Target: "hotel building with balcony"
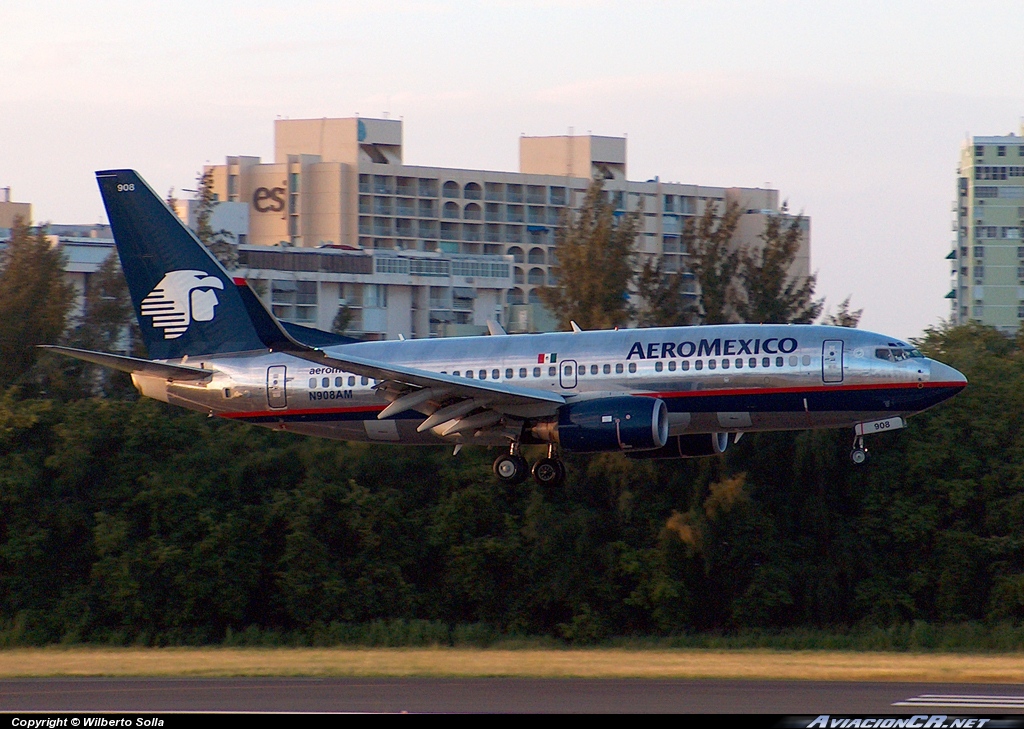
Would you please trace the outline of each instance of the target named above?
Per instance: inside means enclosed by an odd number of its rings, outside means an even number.
[[[603,177],[607,198],[619,215],[643,207],[643,219],[636,245],[639,256],[662,256],[667,270],[685,269],[687,254],[680,235],[687,218],[702,214],[706,206],[737,202],[743,212],[733,244],[757,246],[768,216],[781,214],[777,189],[729,188],[626,179],[626,138],[601,136],[520,137],[520,171],[510,172],[405,165],[402,160],[402,124],[401,120],[357,118],[275,120],[275,160],[271,164],[250,156],[227,156],[225,164],[209,166],[218,200],[246,207],[249,215],[240,261],[247,278],[268,282],[257,287],[280,316],[293,321],[326,324],[342,305],[362,310],[351,331],[377,337],[426,336],[482,331],[487,318],[496,318],[515,332],[550,328],[554,322],[539,305],[539,289],[553,283],[555,231],[565,215],[580,205],[593,176]],[[373,260],[373,280],[368,272],[281,269],[269,264],[269,246],[297,261],[316,248],[331,260]],[[809,219],[801,218],[805,234],[790,275],[805,278],[809,272]],[[430,261],[436,261],[437,273],[429,274]],[[375,309],[388,309],[388,315],[369,312]]]

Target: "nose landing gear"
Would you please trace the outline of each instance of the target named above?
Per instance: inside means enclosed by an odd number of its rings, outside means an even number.
[[[866,462],[869,457],[869,453],[864,443],[863,435],[856,435],[854,439],[854,445],[850,455],[852,462],[857,465],[860,465]]]

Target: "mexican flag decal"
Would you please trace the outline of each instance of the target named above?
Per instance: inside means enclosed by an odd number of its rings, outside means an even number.
[[[551,364],[557,362],[557,353],[550,353],[548,354],[539,354],[537,359],[538,364]]]

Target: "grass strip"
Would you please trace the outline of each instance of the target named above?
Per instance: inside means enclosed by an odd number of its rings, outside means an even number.
[[[60,676],[232,677],[253,676],[308,677],[534,677],[547,678],[744,679],[1024,683],[1024,662],[1021,655],[911,654],[860,652],[739,650],[732,651],[591,649],[571,650],[518,650],[430,648],[400,649],[296,648],[263,649],[249,648],[126,648],[50,647],[0,650],[0,678]]]

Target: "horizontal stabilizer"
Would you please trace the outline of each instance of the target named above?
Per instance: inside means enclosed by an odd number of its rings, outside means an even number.
[[[212,371],[180,365],[167,364],[134,357],[84,350],[75,348],[51,345],[40,345],[41,348],[66,356],[122,371],[130,373],[136,373],[161,377],[171,380],[191,381],[208,379],[214,375]]]

